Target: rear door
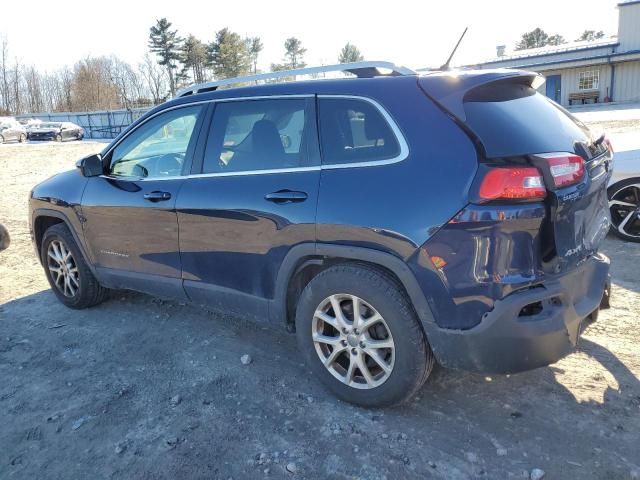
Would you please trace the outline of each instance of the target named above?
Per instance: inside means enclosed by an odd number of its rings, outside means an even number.
[[[194,175],[187,179],[180,193],[176,206],[180,228],[180,248],[185,289],[191,299],[229,310],[265,316],[268,300],[273,298],[276,275],[285,256],[297,244],[315,242],[315,218],[320,173],[313,96],[248,100],[247,99],[216,102],[202,164],[195,167]]]
[[[204,107],[200,105],[191,105],[164,111],[144,122],[115,146],[105,157],[108,167],[105,175],[89,179],[82,201],[82,213],[84,220],[84,233],[95,264],[104,282],[111,286],[174,296],[183,296],[178,234],[178,227],[175,205],[178,194],[184,182],[184,172],[189,171]]]

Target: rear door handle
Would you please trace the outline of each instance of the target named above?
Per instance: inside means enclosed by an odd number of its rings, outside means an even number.
[[[171,193],[167,192],[159,191],[154,191],[144,194],[143,198],[152,202],[156,202],[169,200],[171,197]]]
[[[264,195],[265,200],[280,204],[296,202],[302,202],[306,200],[308,196],[305,192],[298,191],[285,190],[281,190]]]

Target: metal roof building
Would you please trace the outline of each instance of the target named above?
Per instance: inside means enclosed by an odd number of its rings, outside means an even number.
[[[640,0],[631,0],[618,3],[619,16],[617,36],[593,41],[574,42],[557,46],[517,51],[509,55],[505,55],[505,46],[496,47],[498,56],[490,60],[473,66],[475,68],[516,68],[536,71],[545,76],[546,82],[541,88],[542,92],[565,107],[574,104],[612,101],[619,102],[640,102]]]

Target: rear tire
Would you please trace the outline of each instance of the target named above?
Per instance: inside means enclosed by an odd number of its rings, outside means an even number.
[[[56,142],[62,142],[62,138],[61,134],[56,134],[55,139]]]
[[[396,280],[384,272],[365,265],[347,265],[332,266],[312,279],[303,291],[299,299],[296,311],[296,329],[298,342],[309,367],[327,388],[342,400],[366,407],[381,407],[401,403],[409,399],[424,384],[434,365],[435,359],[409,300]],[[347,327],[338,329],[331,325],[340,318],[343,323],[335,324]],[[357,307],[360,320],[354,323],[354,311]],[[336,315],[335,306],[342,312]],[[356,325],[364,326],[364,330],[356,328]],[[377,314],[381,318],[374,323]],[[379,345],[389,345],[389,349]]]
[[[104,301],[108,296],[109,290],[100,285],[89,268],[71,233],[65,224],[60,223],[48,228],[44,234],[41,246],[41,260],[48,280],[53,292],[61,303],[70,308],[77,309],[82,309],[94,306]]]

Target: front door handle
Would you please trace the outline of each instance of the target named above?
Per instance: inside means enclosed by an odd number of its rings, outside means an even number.
[[[305,192],[298,191],[285,190],[281,190],[264,195],[265,200],[280,204],[296,202],[302,202],[306,200],[308,196]]]
[[[171,193],[167,192],[159,191],[154,191],[144,194],[143,198],[152,202],[156,202],[169,200],[171,197]]]

